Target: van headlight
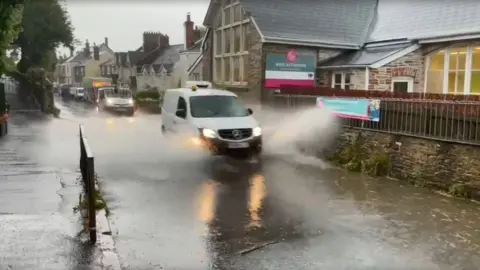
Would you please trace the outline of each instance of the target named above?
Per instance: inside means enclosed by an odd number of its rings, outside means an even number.
[[[262,135],[262,131],[260,127],[257,127],[253,129],[253,136],[257,137]]]
[[[134,103],[133,99],[129,99],[131,100],[128,100],[128,104],[133,105]]]
[[[207,138],[215,138],[216,136],[216,132],[214,130],[210,129],[202,129],[202,135]]]
[[[112,105],[112,101],[110,99],[106,99],[106,104],[108,105]]]

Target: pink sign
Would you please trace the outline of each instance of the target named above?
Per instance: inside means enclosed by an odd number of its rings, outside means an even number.
[[[295,50],[292,49],[287,51],[286,58],[289,63],[293,63],[297,61],[297,54]]]

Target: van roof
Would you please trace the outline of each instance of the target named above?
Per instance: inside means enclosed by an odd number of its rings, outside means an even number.
[[[198,87],[196,91],[194,91],[190,88],[179,88],[175,89],[169,89],[166,91],[171,92],[177,92],[182,96],[186,98],[193,96],[207,96],[211,95],[228,96],[234,96],[236,97],[237,95],[229,91],[225,90],[206,88],[199,88]]]

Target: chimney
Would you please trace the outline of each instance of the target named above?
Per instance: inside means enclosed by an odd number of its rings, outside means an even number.
[[[70,57],[73,57],[74,53],[74,51],[71,47],[70,52]]]
[[[143,35],[143,51],[147,53],[151,52],[161,45],[162,34],[157,32],[144,32]]]
[[[195,41],[194,34],[194,24],[191,20],[191,16],[190,12],[188,12],[186,17],[186,21],[184,22],[185,34],[185,44],[184,48],[187,49],[193,45],[194,45]]]
[[[93,56],[95,61],[99,61],[100,59],[99,47],[94,44],[93,49]]]
[[[90,49],[90,45],[88,39],[87,38],[85,45],[84,52],[89,58],[91,54]]]
[[[168,48],[170,46],[169,41],[169,36],[167,35],[162,35],[160,39],[160,46],[163,48]]]
[[[108,37],[105,37],[104,39],[104,43],[108,48]]]

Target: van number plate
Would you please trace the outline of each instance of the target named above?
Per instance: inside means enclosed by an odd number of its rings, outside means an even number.
[[[241,142],[237,143],[230,143],[228,144],[228,148],[235,149],[243,148],[247,148],[249,147],[249,143],[245,142]]]

